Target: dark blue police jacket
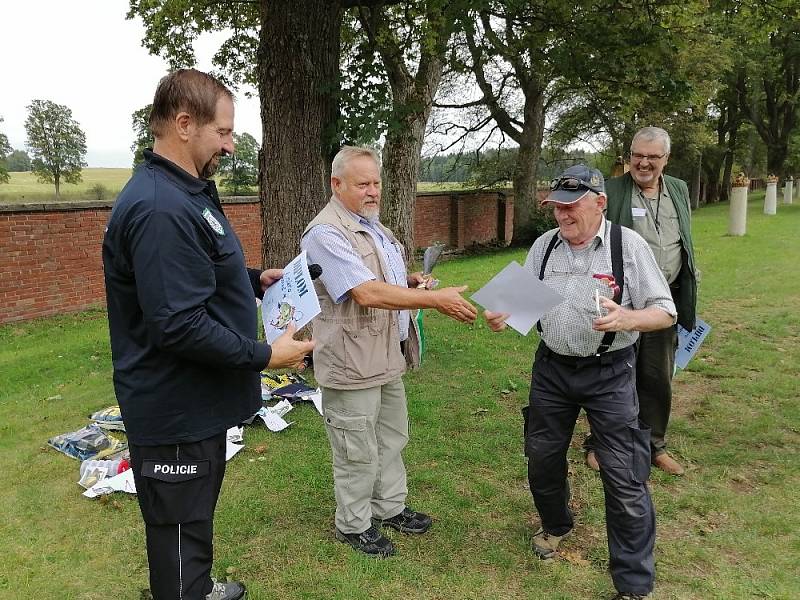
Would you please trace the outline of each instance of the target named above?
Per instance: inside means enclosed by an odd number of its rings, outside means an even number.
[[[270,346],[257,340],[257,312],[254,298],[261,295],[258,270],[247,270],[241,244],[224,214],[213,182],[194,177],[170,161],[150,151],[145,151],[145,162],[139,166],[115,202],[105,234],[102,251],[116,395],[130,442],[141,445],[160,445],[198,441],[216,435],[252,416],[261,406],[259,371],[268,364],[271,354]]]

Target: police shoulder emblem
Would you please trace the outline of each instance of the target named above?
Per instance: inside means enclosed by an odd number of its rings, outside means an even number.
[[[591,185],[595,186],[599,186],[600,182],[600,180],[598,176],[596,175],[592,175],[590,179],[590,181]]]
[[[203,217],[217,234],[222,236],[226,235],[225,231],[222,225],[214,216],[208,208],[205,208],[202,214]]]

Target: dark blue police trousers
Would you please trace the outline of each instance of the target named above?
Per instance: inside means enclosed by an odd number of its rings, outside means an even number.
[[[653,590],[654,574],[655,512],[646,482],[650,471],[650,433],[638,421],[639,410],[635,384],[635,356],[633,347],[584,358],[555,354],[541,342],[534,363],[526,426],[525,445],[530,489],[545,532],[561,536],[573,528],[574,522],[569,506],[570,491],[567,479],[567,452],[580,409],[585,409],[592,431],[604,490],[607,534],[612,578],[617,591],[645,595]]]
[[[129,445],[133,474],[137,490],[137,496],[145,524],[145,528],[151,592],[154,600],[205,600],[213,585],[210,575],[213,561],[213,517],[225,471],[226,431],[209,438],[195,442],[154,446]]]

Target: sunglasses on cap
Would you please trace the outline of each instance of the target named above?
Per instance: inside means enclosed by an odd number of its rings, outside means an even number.
[[[554,191],[558,189],[562,189],[570,191],[577,191],[582,187],[588,189],[594,188],[588,183],[576,177],[561,177],[552,180],[550,184],[550,190]]]

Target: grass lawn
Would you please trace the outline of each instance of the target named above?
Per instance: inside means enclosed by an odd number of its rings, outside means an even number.
[[[385,561],[367,560],[333,538],[334,501],[328,444],[321,420],[311,406],[299,406],[288,416],[296,423],[278,435],[253,426],[245,434],[246,448],[230,462],[217,512],[215,576],[240,578],[248,584],[251,599],[599,599],[613,594],[608,567],[600,478],[583,465],[578,446],[587,427],[581,417],[570,456],[573,505],[579,522],[560,559],[542,563],[530,553],[530,537],[538,521],[527,486],[519,410],[526,402],[535,335],[493,334],[483,325],[461,326],[429,311],[425,318],[429,349],[422,369],[406,377],[413,434],[405,455],[409,473],[410,505],[434,515],[434,528],[426,536],[412,537],[390,531],[400,554]],[[797,397],[797,373],[800,362],[800,206],[779,205],[777,217],[761,215],[762,193],[752,199],[746,237],[727,237],[727,205],[705,207],[696,213],[694,226],[697,260],[702,271],[699,314],[713,329],[695,360],[677,376],[670,443],[688,473],[679,479],[653,472],[651,485],[658,516],[656,599],[791,599],[800,595],[800,467],[800,404]],[[45,446],[48,437],[83,426],[92,411],[114,403],[105,313],[98,311],[0,327],[0,538],[4,544],[0,571],[0,598],[137,599],[148,585],[143,528],[134,496],[120,495],[93,501],[83,498],[78,484],[78,463]],[[444,284],[468,283],[473,291],[512,259],[522,260],[523,250],[450,260],[436,269]]]

